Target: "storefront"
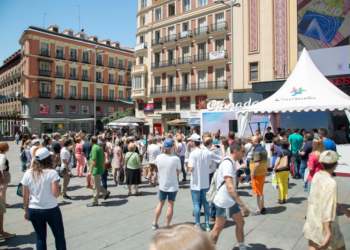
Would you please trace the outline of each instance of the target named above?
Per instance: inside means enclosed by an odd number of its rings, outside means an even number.
[[[93,130],[93,118],[78,119],[58,118],[34,118],[35,119],[33,120],[40,121],[40,127],[38,126],[33,127],[34,130],[43,136],[45,134],[50,135],[53,133],[59,133],[62,135],[68,131],[74,131],[78,132],[81,131],[84,133],[88,133]]]

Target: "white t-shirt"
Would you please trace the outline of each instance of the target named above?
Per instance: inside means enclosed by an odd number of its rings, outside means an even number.
[[[37,146],[32,146],[30,149],[30,153],[32,160],[34,157],[33,153],[35,148],[37,148]]]
[[[48,169],[43,170],[43,172],[37,181],[37,174],[35,174],[35,180],[33,180],[33,169],[28,169],[25,173],[23,177],[21,182],[23,186],[28,186],[29,191],[30,193],[29,208],[36,209],[50,209],[58,206],[57,199],[53,194],[51,186],[52,183],[60,179],[60,178],[56,170]]]
[[[251,143],[247,143],[246,145],[245,143],[245,150],[247,157],[247,159],[250,159],[252,156],[254,149],[253,145]]]
[[[216,184],[217,190],[220,186],[225,180],[224,178],[225,176],[232,177],[233,181],[233,186],[237,185],[236,184],[236,166],[234,161],[229,157],[225,157],[224,159],[229,158],[229,160],[223,160],[219,167],[219,168],[217,172],[217,182]],[[213,202],[219,207],[222,208],[229,208],[236,204],[235,200],[232,198],[227,189],[227,188],[226,184],[223,184],[216,194]]]
[[[212,166],[213,167],[209,168],[209,174],[210,174],[216,171],[217,167],[217,165],[221,162],[222,158],[221,154],[222,154],[220,149],[216,149],[212,151],[209,148],[202,145],[201,144],[201,149],[208,151],[208,152],[210,156],[211,161],[212,159]]]
[[[161,152],[160,147],[154,144],[150,144],[152,145],[149,145],[147,149],[147,153],[149,154],[149,163],[154,164],[158,165],[156,163],[156,159],[158,155],[160,155]]]
[[[61,157],[61,166],[62,170],[64,166],[63,160],[66,159],[68,163],[68,166],[69,172],[72,168],[72,160],[69,150],[67,150],[64,148],[62,148],[61,151],[60,155]]]
[[[159,189],[165,192],[174,192],[178,190],[179,188],[177,176],[177,171],[175,170],[181,170],[181,164],[180,160],[177,156],[168,154],[161,154],[156,157],[155,164],[156,164],[158,169],[159,185]]]
[[[178,155],[181,156],[185,156],[186,146],[183,142],[179,142],[181,143],[178,143]]]
[[[190,186],[191,190],[201,191],[199,190],[204,189],[210,188],[209,187],[209,166],[212,165],[212,162],[208,151],[200,149],[195,149],[190,155],[188,165],[189,167],[194,168],[194,170],[191,175],[191,181]]]

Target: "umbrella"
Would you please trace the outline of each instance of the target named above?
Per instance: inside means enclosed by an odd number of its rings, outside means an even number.
[[[172,125],[185,125],[189,122],[187,121],[185,121],[180,119],[177,119],[167,122],[167,124]]]
[[[110,123],[147,123],[144,119],[140,119],[132,116],[126,116],[124,117],[113,121]]]

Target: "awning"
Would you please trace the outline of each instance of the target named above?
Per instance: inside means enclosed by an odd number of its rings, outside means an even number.
[[[84,118],[80,119],[70,119],[70,121],[77,121],[75,122],[84,121],[94,121],[94,118]]]
[[[135,103],[131,100],[133,99],[124,100],[118,99],[118,101],[128,104],[133,104]]]
[[[0,95],[0,102],[4,101],[5,100],[11,98],[7,96]]]
[[[61,118],[34,118],[34,120],[38,120],[42,122],[52,123],[53,122],[79,122],[88,121],[92,121],[95,119],[93,118],[87,118],[77,119]]]
[[[201,119],[199,118],[195,118],[191,120],[188,124],[188,126],[200,126],[201,122]]]
[[[111,122],[105,125],[109,126],[140,126],[136,123],[119,123]]]

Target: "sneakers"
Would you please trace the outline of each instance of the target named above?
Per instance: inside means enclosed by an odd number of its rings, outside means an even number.
[[[194,225],[194,227],[200,230],[202,230],[202,227],[199,225]]]
[[[152,230],[157,230],[159,228],[158,225],[156,225],[152,224]]]
[[[102,198],[105,200],[107,200],[110,196],[111,191],[110,193],[109,191],[107,195]]]
[[[2,234],[0,234],[0,239],[5,239],[12,238],[16,236],[16,234],[12,234],[5,232]]]
[[[209,225],[208,223],[205,227],[205,231],[210,232],[211,230],[210,226]]]
[[[66,195],[62,195],[62,199],[67,199],[71,200],[72,198],[70,196]]]

